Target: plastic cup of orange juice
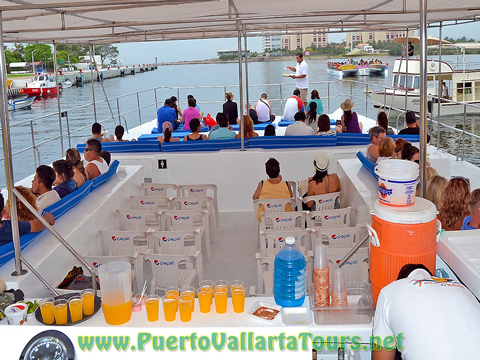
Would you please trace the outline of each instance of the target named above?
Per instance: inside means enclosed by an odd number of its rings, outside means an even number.
[[[232,301],[235,314],[236,313],[240,313],[244,312],[245,296],[245,288],[243,287],[238,286],[234,288],[233,288],[231,292]]]
[[[82,320],[83,317],[82,300],[81,296],[73,296],[68,299],[68,305],[70,313],[71,320],[73,323]]]
[[[189,299],[183,299],[183,298],[179,301],[180,317],[181,321],[183,322],[187,322],[191,321],[191,313],[192,315],[191,307],[191,300]]]
[[[145,305],[147,313],[147,318],[149,322],[154,322],[158,320],[159,316],[159,301],[160,297],[157,295],[150,295],[146,297],[145,301]]]
[[[194,309],[195,297],[196,289],[193,287],[184,287],[181,289],[181,293],[182,299],[185,298],[192,300],[191,301],[191,310],[193,313]]]
[[[219,314],[223,314],[226,313],[227,305],[227,297],[228,293],[222,289],[219,291],[215,291],[214,295],[215,301],[216,312]]]
[[[213,293],[215,286],[214,287],[214,282],[210,280],[204,280],[199,282],[199,287],[201,288],[205,287],[209,287],[211,290],[210,301],[210,305],[212,305],[213,301]]]
[[[53,309],[54,313],[55,321],[57,325],[62,325],[67,323],[67,300],[65,299],[57,299],[55,300],[54,301],[54,305]]]
[[[180,296],[180,289],[177,287],[171,286],[173,287],[167,287],[165,290],[165,296],[168,298],[177,300],[176,311],[178,311],[178,300]]]
[[[40,300],[39,305],[40,305],[40,309],[43,321],[46,324],[51,324],[55,321],[54,316],[54,298],[50,297],[51,298],[47,298]]]
[[[219,281],[215,281],[214,286],[215,284],[215,291],[220,290],[220,291],[224,291],[228,292],[228,290],[229,282],[225,280],[217,280]]]
[[[199,304],[201,313],[210,313],[211,301],[213,293],[212,289],[208,286],[202,286],[204,287],[199,287],[197,290],[197,295],[199,300]]]
[[[94,311],[94,307],[95,293],[93,289],[85,289],[80,292],[80,295],[82,299],[83,312],[85,316],[93,315]]]
[[[161,298],[162,300],[165,319],[168,322],[174,321],[176,318],[176,314],[178,306],[178,299],[173,297],[167,298],[167,296],[166,295]]]
[[[240,280],[232,280],[234,281],[230,281],[229,286],[230,284],[230,291],[232,291],[236,288],[239,287],[243,287],[244,285],[244,281]]]

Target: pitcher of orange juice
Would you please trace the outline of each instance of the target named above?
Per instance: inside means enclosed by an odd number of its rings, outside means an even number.
[[[131,264],[124,261],[114,261],[101,265],[98,270],[100,284],[102,303],[102,307],[106,322],[111,325],[120,325],[129,321],[131,317],[132,309],[131,269]]]

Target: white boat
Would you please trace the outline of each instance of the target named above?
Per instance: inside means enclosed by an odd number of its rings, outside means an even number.
[[[8,110],[11,111],[31,107],[32,104],[35,98],[36,97],[27,97],[27,98],[15,100],[14,99],[13,104],[8,103]]]
[[[341,63],[333,62],[329,62],[327,65],[327,73],[341,78],[349,77],[353,77],[357,75],[359,71],[359,70],[355,64]]]
[[[438,90],[439,66],[441,67],[441,78],[446,84],[448,88],[449,99],[441,99],[440,110],[440,115],[446,115],[463,114],[466,108],[466,113],[480,113],[480,107],[465,106],[459,102],[474,105],[480,105],[480,84],[480,69],[470,69],[454,70],[451,65],[443,61],[440,63],[436,60],[428,60],[427,65],[427,70],[428,74],[427,81],[428,86],[427,91],[428,95],[435,97],[439,94]],[[375,107],[396,109],[403,110],[405,109],[420,113],[420,59],[396,59],[393,68],[393,73],[392,86],[383,90],[371,90],[367,91],[368,96],[375,102]],[[436,116],[438,112],[438,101],[429,97],[429,112]],[[408,64],[408,77],[407,74],[407,62]]]
[[[22,93],[31,96],[40,96],[38,97],[52,96],[57,94],[57,88],[56,83],[53,77],[48,74],[43,73],[38,75],[35,75],[32,81],[26,83],[26,87],[22,89]],[[59,92],[63,91],[62,90],[62,86],[63,85],[59,84]]]
[[[388,76],[388,69],[387,71],[388,64],[369,64],[369,73],[370,75],[381,76]]]
[[[65,79],[62,83],[61,82],[62,88],[68,88],[72,86],[73,84],[73,83],[70,79]]]

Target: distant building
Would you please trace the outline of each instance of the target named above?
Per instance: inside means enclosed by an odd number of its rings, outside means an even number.
[[[397,38],[406,37],[407,33],[405,29],[402,31],[371,31],[363,32],[347,33],[347,36],[345,40],[349,47],[353,39],[353,44],[358,43],[378,41],[393,41]],[[412,37],[416,36],[416,30],[412,30],[408,32],[408,36]]]
[[[217,52],[217,56],[226,56],[233,55],[238,56],[238,50],[218,50]],[[246,51],[242,50],[242,58],[246,57],[245,56],[245,52]],[[251,54],[250,51],[250,50],[247,50],[247,54],[249,58]]]
[[[361,43],[356,46],[359,50],[366,52],[370,54],[377,54],[381,51],[377,50],[375,50],[372,46],[367,43]]]
[[[266,36],[262,36],[262,52],[270,51],[274,50],[278,50],[282,49],[282,36],[280,35],[264,35]]]
[[[328,43],[328,29],[322,28],[323,29],[303,30],[294,32],[290,35],[286,35],[282,36],[282,49],[293,50],[301,49],[305,50],[313,44],[318,48],[322,47],[326,47]]]

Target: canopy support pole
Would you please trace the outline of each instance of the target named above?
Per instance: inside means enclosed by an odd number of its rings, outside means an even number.
[[[239,85],[240,107],[240,115],[243,114],[243,84],[242,61],[242,55],[241,36],[242,34],[240,21],[237,20],[238,38],[238,53],[239,75]],[[240,123],[241,145],[241,151],[245,151],[244,136],[244,125],[243,116],[240,116]]]
[[[439,149],[440,139],[440,125],[441,107],[441,103],[440,98],[443,98],[443,86],[441,66],[442,48],[442,22],[440,22],[439,25],[439,42],[440,40],[439,49],[439,67],[438,90],[439,94],[438,95],[438,102],[437,123],[437,144],[436,142],[437,149]]]
[[[64,151],[63,137],[62,124],[61,114],[60,107],[60,91],[58,78],[57,57],[56,43],[53,40],[53,45],[54,49],[53,54],[54,68],[55,74],[55,78],[57,93],[57,104],[59,123],[59,131],[61,146],[61,157],[63,157],[65,152]]]
[[[13,191],[14,187],[11,142],[8,111],[7,94],[5,83],[7,83],[5,55],[3,48],[3,21],[2,16],[4,12],[0,11],[0,46],[2,50],[0,56],[0,81],[2,85],[0,88],[0,119],[2,131],[3,148],[5,165],[5,173],[8,191],[8,196],[12,204],[16,204],[16,198]],[[21,256],[21,250],[17,211],[16,206],[11,206],[10,212],[11,216],[12,233],[15,261],[15,271],[10,275],[15,276],[20,276],[26,274],[27,270],[22,269]]]
[[[90,69],[91,76],[92,92],[93,100],[94,120],[96,124],[97,122],[97,115],[96,110],[95,95],[94,86],[93,71],[92,67],[94,63],[93,49],[93,45],[89,45],[90,61],[89,65]]]
[[[247,34],[245,30],[244,30],[243,34],[244,38],[245,62],[245,79],[246,97],[246,101],[247,107],[248,109],[249,99],[249,88],[248,69],[248,55],[247,38]],[[249,108],[246,112],[247,115],[249,115]],[[245,24],[244,27],[245,29]]]
[[[426,167],[427,129],[427,54],[427,0],[419,0],[420,10],[420,43],[421,47],[420,58],[420,182],[420,197],[424,197],[426,193],[426,185],[425,181]]]
[[[405,39],[405,41],[406,57],[405,55],[406,60],[406,64],[405,87],[405,94],[404,113],[404,126],[406,123],[406,113],[408,109],[408,65],[409,63],[408,46],[409,39],[408,26]],[[412,86],[413,84],[413,77],[412,79]],[[397,134],[399,130],[400,129],[397,129]]]

